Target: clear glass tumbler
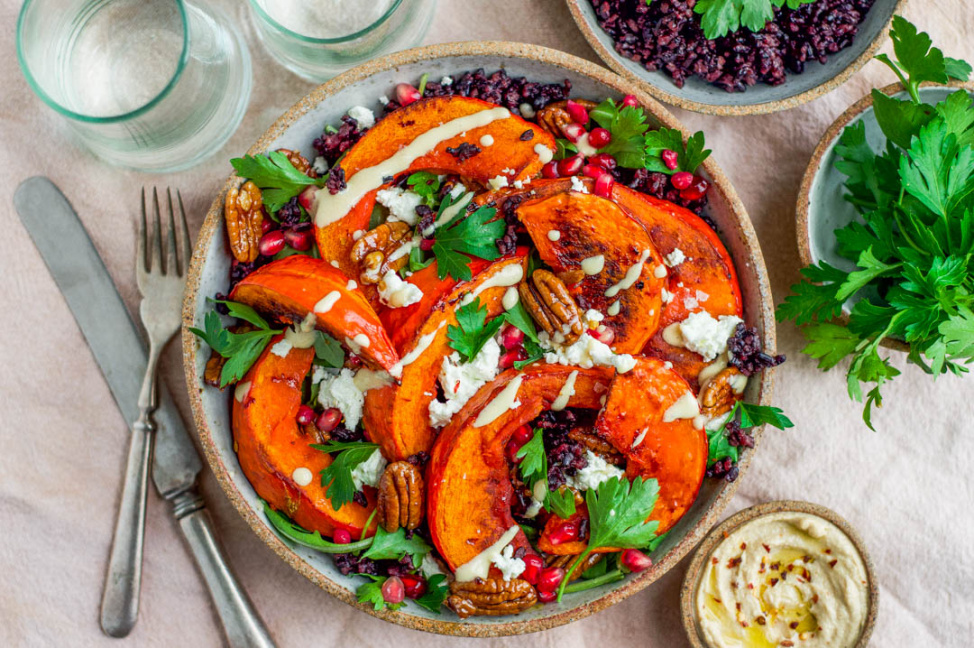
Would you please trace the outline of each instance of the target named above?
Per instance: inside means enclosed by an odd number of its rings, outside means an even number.
[[[268,52],[285,67],[302,77],[315,82],[323,82],[345,70],[379,55],[408,48],[418,44],[429,28],[437,0],[249,0],[256,30]],[[362,17],[373,18],[372,22],[362,25]],[[342,32],[350,27],[355,30],[350,33]]]
[[[238,127],[248,104],[252,85],[251,59],[242,39],[226,15],[188,0],[25,0],[17,24],[17,47],[20,66],[35,94],[65,117],[84,145],[105,161],[139,170],[161,172],[188,168],[220,148]]]

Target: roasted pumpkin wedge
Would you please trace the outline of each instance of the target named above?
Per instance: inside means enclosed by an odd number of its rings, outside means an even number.
[[[295,255],[271,263],[258,269],[239,282],[231,292],[229,299],[251,306],[257,311],[294,325],[301,323],[312,311],[316,315],[316,329],[324,331],[349,348],[371,367],[389,371],[400,360],[380,320],[362,293],[349,287],[349,280],[344,274],[324,260]]]
[[[258,494],[276,510],[283,512],[304,528],[331,537],[336,529],[347,529],[354,539],[360,538],[375,504],[375,490],[370,487],[364,488],[368,507],[351,502],[335,511],[317,475],[332,462],[332,457],[310,447],[314,440],[302,433],[295,418],[302,398],[302,384],[312,365],[314,349],[291,349],[284,358],[270,351],[283,335],[272,340],[261,356],[237,386],[232,405],[232,425],[235,448],[242,470]],[[312,476],[310,483],[299,485],[295,479],[295,472],[302,469]],[[374,532],[374,523],[368,534]]]
[[[708,454],[708,443],[705,431],[694,428],[693,415],[697,403],[688,383],[662,361],[652,358],[640,358],[633,370],[613,378],[604,407],[596,421],[595,432],[624,454],[627,460],[627,474],[631,479],[638,476],[657,479],[659,486],[659,497],[650,519],[659,521],[658,534],[667,531],[691,506],[704,478]]]
[[[427,518],[432,539],[441,555],[453,570],[472,559],[495,542],[516,523],[511,514],[513,489],[504,448],[518,427],[528,423],[552,406],[572,371],[578,371],[573,393],[566,406],[596,410],[611,380],[613,370],[601,367],[586,369],[546,364],[532,364],[519,371],[507,370],[477,392],[441,433],[433,447],[427,470]],[[492,401],[513,385],[518,407],[491,413]],[[524,533],[519,530],[511,544],[533,551]]]
[[[581,310],[595,309],[605,315],[603,323],[614,332],[613,349],[618,353],[638,353],[657,330],[662,306],[661,299],[666,269],[649,235],[643,226],[612,201],[590,194],[568,190],[547,196],[527,200],[520,204],[516,213],[531,237],[542,260],[564,279]]]
[[[458,175],[485,187],[489,180],[499,175],[505,176],[509,182],[534,177],[544,165],[534,147],[542,145],[552,152],[555,148],[554,138],[539,126],[513,115],[468,130],[454,137],[429,143],[428,152],[411,161],[406,172],[425,170]],[[418,101],[396,111],[380,121],[349,149],[337,166],[344,174],[346,182],[362,171],[388,160],[423,134],[446,123],[486,110],[497,109],[496,105],[477,99],[461,97],[438,97]],[[346,272],[353,267],[349,254],[356,230],[367,230],[376,200],[377,188],[366,193],[346,214],[328,213],[327,224],[316,227],[316,239],[321,257],[336,260]],[[447,149],[455,149],[464,143],[479,147],[481,151],[469,157],[452,154]],[[489,135],[493,144],[484,147],[481,140]]]
[[[494,262],[486,266],[469,281],[456,283],[451,291],[439,299],[424,318],[411,341],[402,348],[404,364],[401,368],[401,384],[392,384],[366,392],[364,422],[372,440],[381,445],[386,456],[400,461],[422,451],[429,452],[437,432],[430,424],[428,407],[437,394],[437,381],[444,359],[454,351],[449,345],[448,330],[450,325],[457,325],[456,310],[465,296],[474,294],[488,311],[487,318],[494,317],[503,311],[502,298],[513,277],[521,278],[527,259],[527,248],[519,248],[515,255]],[[510,275],[510,267],[521,267],[521,275]]]

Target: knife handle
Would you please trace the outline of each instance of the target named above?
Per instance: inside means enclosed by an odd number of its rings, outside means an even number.
[[[202,497],[193,488],[173,497],[174,514],[187,541],[216,607],[229,644],[233,648],[275,648],[275,644],[264,624],[246,593],[236,579],[216,538]]]

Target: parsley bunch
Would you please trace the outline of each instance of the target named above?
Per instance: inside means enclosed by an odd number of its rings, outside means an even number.
[[[548,470],[547,457],[543,443],[543,430],[539,428],[534,431],[534,435],[530,441],[520,448],[515,457],[521,459],[520,470],[524,481],[532,490],[538,482],[544,482],[546,494],[542,505],[545,510],[553,513],[563,519],[567,519],[576,513],[574,496],[571,490],[566,487],[554,491],[550,490],[548,483]]]
[[[218,301],[229,309],[229,314],[250,324],[257,329],[241,333],[234,333],[224,327],[219,314],[215,311],[209,311],[204,318],[204,330],[191,327],[189,330],[209,345],[211,349],[226,359],[221,371],[220,384],[221,389],[230,383],[240,380],[263,352],[271,338],[283,332],[273,328],[250,306],[229,301]]]
[[[334,510],[338,511],[342,506],[352,501],[356,490],[352,473],[357,466],[369,459],[374,452],[378,451],[379,446],[374,443],[357,441],[351,442],[341,442],[332,440],[325,444],[311,444],[312,448],[334,456],[331,464],[321,471],[321,485],[326,487],[325,494],[329,499]]]
[[[231,163],[238,175],[250,180],[262,190],[263,201],[269,212],[275,213],[310,185],[323,186],[327,177],[313,179],[295,168],[286,155],[278,151],[274,151],[266,155],[248,156],[232,159]]]
[[[458,352],[464,362],[472,362],[489,338],[494,336],[505,322],[519,329],[525,334],[524,346],[528,358],[514,362],[514,367],[518,370],[544,356],[533,320],[520,302],[499,316],[487,321],[488,310],[486,306],[482,306],[479,297],[457,309],[456,313],[458,326],[448,325],[449,346]]]
[[[798,9],[801,5],[815,2],[817,0],[698,0],[693,11],[701,16],[701,25],[705,37],[710,40],[722,37],[729,33],[738,31],[742,26],[753,32],[761,31],[768,22],[774,19],[774,10],[787,5],[791,9]],[[653,0],[646,0],[648,4]]]
[[[492,207],[481,207],[469,214],[463,210],[447,223],[437,229],[435,241],[431,250],[436,259],[438,278],[443,279],[448,275],[455,279],[469,281],[473,276],[468,264],[470,255],[491,261],[501,256],[496,244],[496,240],[504,236],[506,229],[506,224],[503,219],[496,219],[496,210]],[[462,197],[452,198],[446,195],[440,206],[439,214]]]
[[[900,373],[878,350],[882,339],[890,337],[910,344],[908,360],[930,374],[963,374],[974,357],[974,149],[974,105],[968,92],[959,89],[934,106],[921,103],[918,91],[920,82],[946,83],[950,78],[967,79],[972,68],[965,62],[945,57],[927,35],[897,15],[891,33],[896,61],[883,54],[877,57],[897,73],[910,98],[903,100],[872,90],[875,118],[888,142],[878,154],[868,145],[864,123],[860,121],[845,128],[836,147],[836,168],[845,175],[846,198],[857,210],[859,219],[836,231],[839,255],[853,262],[857,269],[848,273],[823,261],[801,270],[804,277],[777,311],[778,321],[795,320],[809,343],[803,352],[819,360],[819,368],[829,369],[851,355],[846,385],[850,398],[864,403],[863,420],[872,429],[871,409],[882,404],[881,387]],[[847,325],[837,321],[848,299],[855,298]],[[864,396],[863,383],[874,385]]]
[[[781,430],[794,427],[794,423],[786,416],[780,408],[748,404],[742,401],[738,401],[727,415],[723,423],[718,429],[706,429],[709,448],[707,466],[711,466],[717,462],[730,458],[733,462],[737,462],[739,458],[739,447],[731,444],[728,437],[728,427],[733,424],[741,430],[767,424]]]

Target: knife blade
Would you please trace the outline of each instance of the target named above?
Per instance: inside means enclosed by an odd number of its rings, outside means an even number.
[[[14,194],[15,208],[60,289],[104,376],[116,403],[128,422],[138,419],[138,396],[147,363],[145,342],[122,300],[101,258],[76,213],[56,185],[46,177],[33,177],[22,182]],[[151,477],[159,494],[173,504],[173,510],[216,605],[230,645],[273,648],[274,643],[246,594],[237,582],[213,533],[203,499],[196,490],[197,479],[202,469],[202,462],[165,385],[160,381],[158,386],[159,406],[154,415],[157,427]]]

